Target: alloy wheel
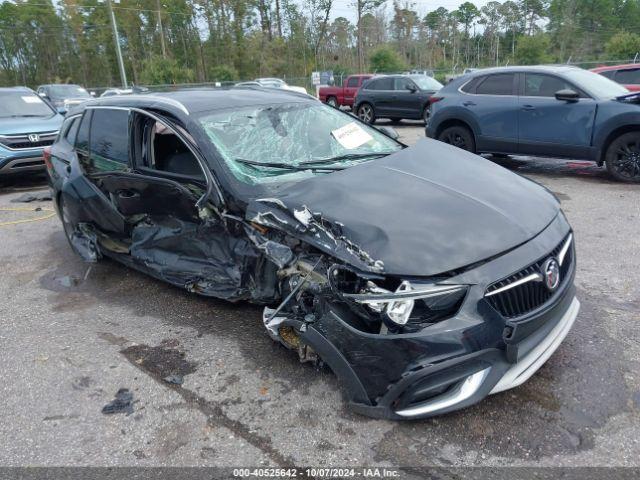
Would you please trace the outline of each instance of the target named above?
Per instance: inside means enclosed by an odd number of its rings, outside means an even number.
[[[364,105],[363,105],[359,108],[358,115],[361,120],[366,123],[370,123],[373,117],[373,112],[371,106],[370,106],[366,104]]]
[[[640,179],[640,139],[633,141],[624,143],[617,148],[614,153],[614,157],[611,162],[614,170],[622,177],[632,180]]]
[[[335,98],[334,97],[330,97],[327,101],[327,104],[332,107],[336,108],[337,106],[337,102]]]
[[[469,150],[468,149],[465,139],[457,132],[449,132],[444,138],[445,142],[452,145],[465,150]]]

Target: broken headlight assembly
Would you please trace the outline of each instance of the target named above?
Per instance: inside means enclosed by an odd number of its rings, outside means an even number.
[[[449,318],[457,313],[468,291],[468,285],[451,285],[432,283],[412,282],[407,280],[396,281],[379,278],[364,279],[354,272],[344,268],[337,267],[328,273],[333,289],[339,291],[342,298],[348,303],[360,307],[359,314],[363,308],[369,316],[380,320],[389,331],[395,333],[405,333],[414,332],[432,324]]]

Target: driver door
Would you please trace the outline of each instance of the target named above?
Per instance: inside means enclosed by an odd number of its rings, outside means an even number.
[[[550,74],[534,73],[520,73],[520,90],[518,116],[518,129],[519,153],[527,154],[584,158],[588,156],[596,110],[596,102],[578,89],[561,78]],[[570,89],[580,93],[580,98],[575,102],[560,101],[555,98],[555,92],[563,89]]]
[[[241,252],[250,252],[247,240],[230,234],[225,223],[210,208],[209,215],[202,216],[196,204],[207,190],[207,176],[194,146],[187,143],[186,133],[167,119],[150,114],[122,109],[99,108],[92,111],[88,153],[79,159],[87,180],[92,186],[107,217],[123,219],[119,229],[114,228],[113,220],[106,225],[100,221],[106,215],[98,215],[95,222],[101,233],[98,237],[101,250],[156,277],[178,286],[206,295],[230,299],[241,298],[247,295],[240,266],[247,262]],[[203,207],[213,207],[212,203],[205,203]]]

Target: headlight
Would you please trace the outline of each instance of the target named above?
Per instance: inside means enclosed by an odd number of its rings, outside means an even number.
[[[350,294],[343,294],[344,298],[349,299],[366,306],[375,312],[382,313],[392,322],[397,325],[405,325],[410,322],[421,323],[429,323],[446,318],[457,311],[468,289],[467,285],[440,285],[432,284],[426,285],[422,284],[414,286],[408,281],[403,281],[394,292],[381,288],[369,281],[364,293]]]

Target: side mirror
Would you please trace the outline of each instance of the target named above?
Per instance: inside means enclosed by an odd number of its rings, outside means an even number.
[[[377,126],[376,128],[382,133],[390,138],[394,139],[392,140],[396,140],[400,137],[398,133],[394,128],[386,126]]]
[[[48,99],[48,95],[44,92],[39,92],[38,95],[42,98]]]
[[[417,89],[415,85],[407,85],[406,88],[408,90],[412,93],[414,93],[418,90]]]
[[[563,89],[555,92],[555,98],[560,101],[571,102],[577,102],[579,98],[579,93],[573,90],[569,89]]]

